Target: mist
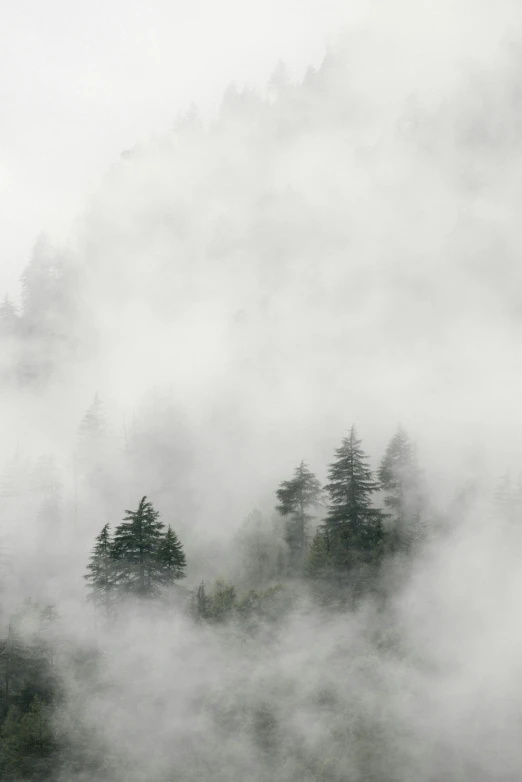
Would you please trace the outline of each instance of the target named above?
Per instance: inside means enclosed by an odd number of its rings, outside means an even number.
[[[6,9],[2,60],[5,121],[0,132],[3,213],[0,328],[1,685],[0,780],[155,780],[515,780],[519,777],[521,700],[518,687],[522,640],[514,615],[522,590],[520,399],[521,276],[519,231],[522,106],[522,12],[514,2],[294,3],[169,5],[161,1],[73,8],[56,0],[44,10],[30,1]],[[129,558],[123,522],[145,496],[166,527],[158,530],[149,595]],[[337,516],[335,472],[340,446],[360,460],[364,543],[350,515]],[[285,507],[285,486],[303,459],[312,471],[309,510]],[[164,570],[167,524],[179,539],[173,575]],[[110,524],[104,583],[94,539]],[[335,537],[340,522],[351,530],[348,545]],[[389,473],[398,453],[406,466]]]

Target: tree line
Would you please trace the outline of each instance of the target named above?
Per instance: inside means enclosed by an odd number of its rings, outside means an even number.
[[[193,590],[179,587],[187,572],[187,560],[182,542],[171,526],[164,524],[150,500],[144,495],[134,510],[127,510],[113,531],[107,522],[95,539],[84,577],[88,591],[88,599],[104,617],[116,616],[119,607],[134,601],[184,610],[196,624],[219,625],[233,621],[240,631],[255,636],[260,628],[279,625],[295,606],[295,596],[305,591],[320,607],[340,608],[352,605],[351,598],[382,594],[380,576],[383,564],[399,557],[401,565],[412,560],[428,534],[430,513],[414,443],[401,427],[390,440],[377,469],[373,471],[356,428],[352,427],[335,451],[324,485],[303,460],[274,490],[274,503],[286,548],[285,559],[275,560],[273,569],[251,568],[251,584],[240,587],[219,579],[209,590],[203,582]],[[55,718],[60,713],[64,696],[58,674],[56,632],[60,620],[53,608],[29,603],[9,618],[0,641],[0,779],[48,779],[57,767],[69,763],[96,769],[96,757],[77,758]],[[68,653],[82,675],[83,666],[98,666],[99,654],[96,650]],[[507,489],[496,494],[499,508],[509,500]],[[264,546],[255,546],[253,556],[266,557]],[[260,514],[253,519],[257,525],[263,520]]]
[[[410,555],[424,535],[422,483],[414,446],[404,430],[399,429],[388,445],[375,476],[356,430],[353,426],[336,451],[328,472],[328,481],[324,486],[303,460],[296,468],[292,477],[281,482],[275,493],[277,500],[276,509],[282,520],[287,555],[279,570],[279,577],[304,578],[312,582],[336,585],[336,589],[357,591],[363,584],[370,585],[386,555]],[[186,559],[182,544],[171,526],[165,528],[151,502],[144,496],[136,509],[127,513],[112,535],[109,524],[105,524],[96,539],[85,578],[90,590],[90,599],[107,613],[122,600],[130,598],[161,598],[186,575]],[[246,599],[237,602],[235,588],[219,580],[213,595],[208,594],[204,583],[200,584],[193,601],[192,611],[199,618],[223,618],[236,609],[241,614],[249,606],[262,604],[268,597],[252,589]]]

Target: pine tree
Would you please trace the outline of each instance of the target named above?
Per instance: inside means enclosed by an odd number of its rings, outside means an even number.
[[[90,598],[96,606],[103,607],[107,615],[109,614],[115,592],[115,565],[112,554],[112,543],[109,524],[107,523],[96,538],[90,561],[87,567],[88,572],[84,577],[91,591]]]
[[[420,540],[422,536],[421,513],[421,491],[420,472],[418,466],[414,447],[405,431],[400,427],[390,441],[382,458],[378,475],[381,486],[386,493],[384,502],[389,512],[391,524],[389,536],[390,547],[392,551],[410,551]]]
[[[185,577],[186,560],[182,545],[172,527],[169,525],[166,532],[159,543],[157,555],[158,563],[160,568],[159,579],[164,587],[169,587],[176,581]]]
[[[336,461],[329,467],[329,482],[326,487],[329,497],[328,511],[324,526],[327,533],[332,556],[338,570],[344,572],[356,565],[374,563],[381,553],[383,538],[383,513],[372,505],[373,494],[380,488],[367,464],[367,458],[361,447],[361,442],[353,425],[348,436],[344,438],[341,447],[336,450]]]
[[[309,538],[308,526],[313,517],[308,512],[311,507],[316,507],[320,505],[322,496],[322,488],[320,482],[303,461],[295,470],[293,479],[281,483],[276,495],[279,502],[277,509],[282,516],[286,518],[285,531],[285,539],[290,551],[291,570],[298,572],[302,570],[308,548]]]
[[[159,549],[162,541],[164,524],[159,520],[159,514],[148,500],[143,496],[136,511],[127,510],[124,520],[116,529],[112,549],[112,557],[115,564],[115,571],[119,586],[123,594],[128,594],[140,597],[154,597],[160,593],[163,585],[163,568],[158,558]]]

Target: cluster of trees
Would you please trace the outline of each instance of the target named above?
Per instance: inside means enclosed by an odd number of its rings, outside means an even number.
[[[290,565],[293,572],[305,574],[313,579],[335,578],[338,584],[346,579],[353,586],[362,572],[373,573],[386,554],[408,554],[421,542],[425,527],[422,520],[423,497],[421,476],[414,447],[405,431],[401,427],[391,440],[381,461],[377,477],[371,469],[356,430],[353,426],[335,453],[335,459],[329,467],[328,483],[324,487],[303,461],[299,466],[292,479],[282,483],[277,491],[278,511],[286,519],[285,537],[290,553]],[[310,528],[313,517],[311,510],[324,508],[324,517],[310,542]]]
[[[58,747],[58,742],[52,727],[52,713],[60,699],[59,677],[56,675],[54,633],[57,619],[55,610],[50,606],[41,606],[29,601],[9,618],[0,642],[0,780],[45,779],[51,770]]]
[[[5,352],[5,359],[0,366],[0,380],[2,384],[14,381],[21,385],[33,384],[47,381],[55,369],[72,355],[72,351],[77,350],[80,345],[76,329],[78,322],[78,270],[72,253],[53,247],[47,237],[42,235],[35,243],[31,257],[21,276],[21,304],[18,308],[7,295],[0,305],[0,341]]]
[[[353,426],[336,451],[324,486],[303,460],[290,479],[282,481],[276,491],[278,517],[283,523],[284,552],[272,546],[277,553],[274,557],[270,547],[270,529],[258,529],[263,522],[261,514],[253,513],[249,541],[249,585],[244,595],[238,597],[235,586],[220,579],[209,592],[203,582],[192,596],[191,611],[197,620],[222,621],[233,616],[240,618],[268,615],[283,603],[280,598],[281,580],[302,578],[353,594],[372,586],[384,557],[391,555],[410,555],[424,538],[422,483],[414,446],[402,427],[392,438],[381,461],[377,476],[373,474],[356,430]],[[144,496],[135,511],[129,511],[112,535],[108,523],[97,536],[86,576],[92,601],[108,614],[116,603],[130,597],[151,599],[166,595],[171,587],[185,577],[186,559],[182,544],[171,526],[165,528],[151,502]]]
[[[165,594],[174,584],[185,576],[186,560],[182,545],[171,526],[166,527],[159,519],[159,513],[144,496],[135,511],[128,510],[122,522],[111,536],[110,525],[106,523],[97,537],[85,577],[91,590],[91,598],[96,605],[103,606],[108,614],[115,602],[132,596],[139,598],[154,598]]]
[[[383,592],[382,565],[399,557],[401,566],[412,559],[427,536],[429,515],[424,484],[413,443],[403,429],[399,429],[387,445],[377,470],[373,471],[354,426],[336,450],[324,484],[303,460],[290,478],[281,482],[275,492],[277,517],[285,547],[283,558],[277,541],[270,550],[270,538],[275,536],[274,526],[267,524],[262,536],[263,515],[251,513],[248,527],[255,533],[248,560],[250,580],[239,588],[221,578],[208,589],[203,582],[195,589],[176,589],[186,574],[187,564],[183,546],[172,528],[164,524],[150,501],[143,496],[135,510],[128,510],[113,532],[106,523],[96,539],[85,574],[90,599],[102,614],[112,616],[131,600],[184,610],[196,624],[212,626],[233,622],[243,638],[258,639],[260,629],[281,627],[304,592],[329,610],[352,604],[349,599]],[[73,743],[57,717],[64,711],[65,693],[57,671],[56,611],[29,603],[6,623],[0,643],[0,780],[50,779],[58,768],[97,769],[96,749],[86,749],[76,736]],[[268,704],[255,723],[255,735],[269,757],[278,734],[277,720]],[[500,507],[512,498],[506,484],[496,495]],[[96,653],[86,653],[87,664],[98,671],[100,663]],[[97,417],[88,426],[97,427]],[[174,593],[182,599],[169,600]],[[239,540],[248,545],[246,535]]]

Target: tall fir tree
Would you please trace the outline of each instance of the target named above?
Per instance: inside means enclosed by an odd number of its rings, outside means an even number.
[[[381,486],[385,493],[384,502],[389,513],[390,521],[388,539],[391,551],[409,552],[419,543],[423,536],[422,513],[421,479],[415,449],[406,432],[400,427],[390,441],[382,458],[378,475]]]
[[[158,546],[157,559],[160,567],[159,578],[160,583],[166,588],[170,587],[177,581],[185,577],[186,559],[181,542],[171,526],[169,525]]]
[[[346,574],[352,568],[361,565],[369,565],[377,562],[382,552],[383,540],[383,512],[373,505],[373,498],[380,485],[375,481],[354,426],[352,426],[349,435],[343,439],[341,446],[335,452],[337,458],[329,467],[329,482],[325,487],[329,497],[328,510],[324,525],[328,538],[331,554],[338,573]]]
[[[163,567],[158,557],[163,535],[164,524],[159,519],[159,514],[145,496],[141,500],[136,511],[127,510],[124,520],[116,529],[112,549],[112,557],[115,564],[115,572],[120,591],[125,594],[140,597],[156,597],[163,589]]]
[[[115,564],[112,552],[112,541],[108,522],[96,538],[90,561],[87,567],[88,572],[84,577],[91,591],[90,598],[95,605],[104,609],[106,614],[110,613],[111,608],[115,594],[116,581],[115,576]]]
[[[276,493],[279,504],[276,509],[286,519],[284,536],[290,552],[290,568],[292,572],[297,573],[302,571],[309,545],[309,524],[314,517],[308,512],[312,508],[317,508],[321,503],[323,493],[321,483],[309,469],[303,460],[295,470],[293,479],[281,483]]]

